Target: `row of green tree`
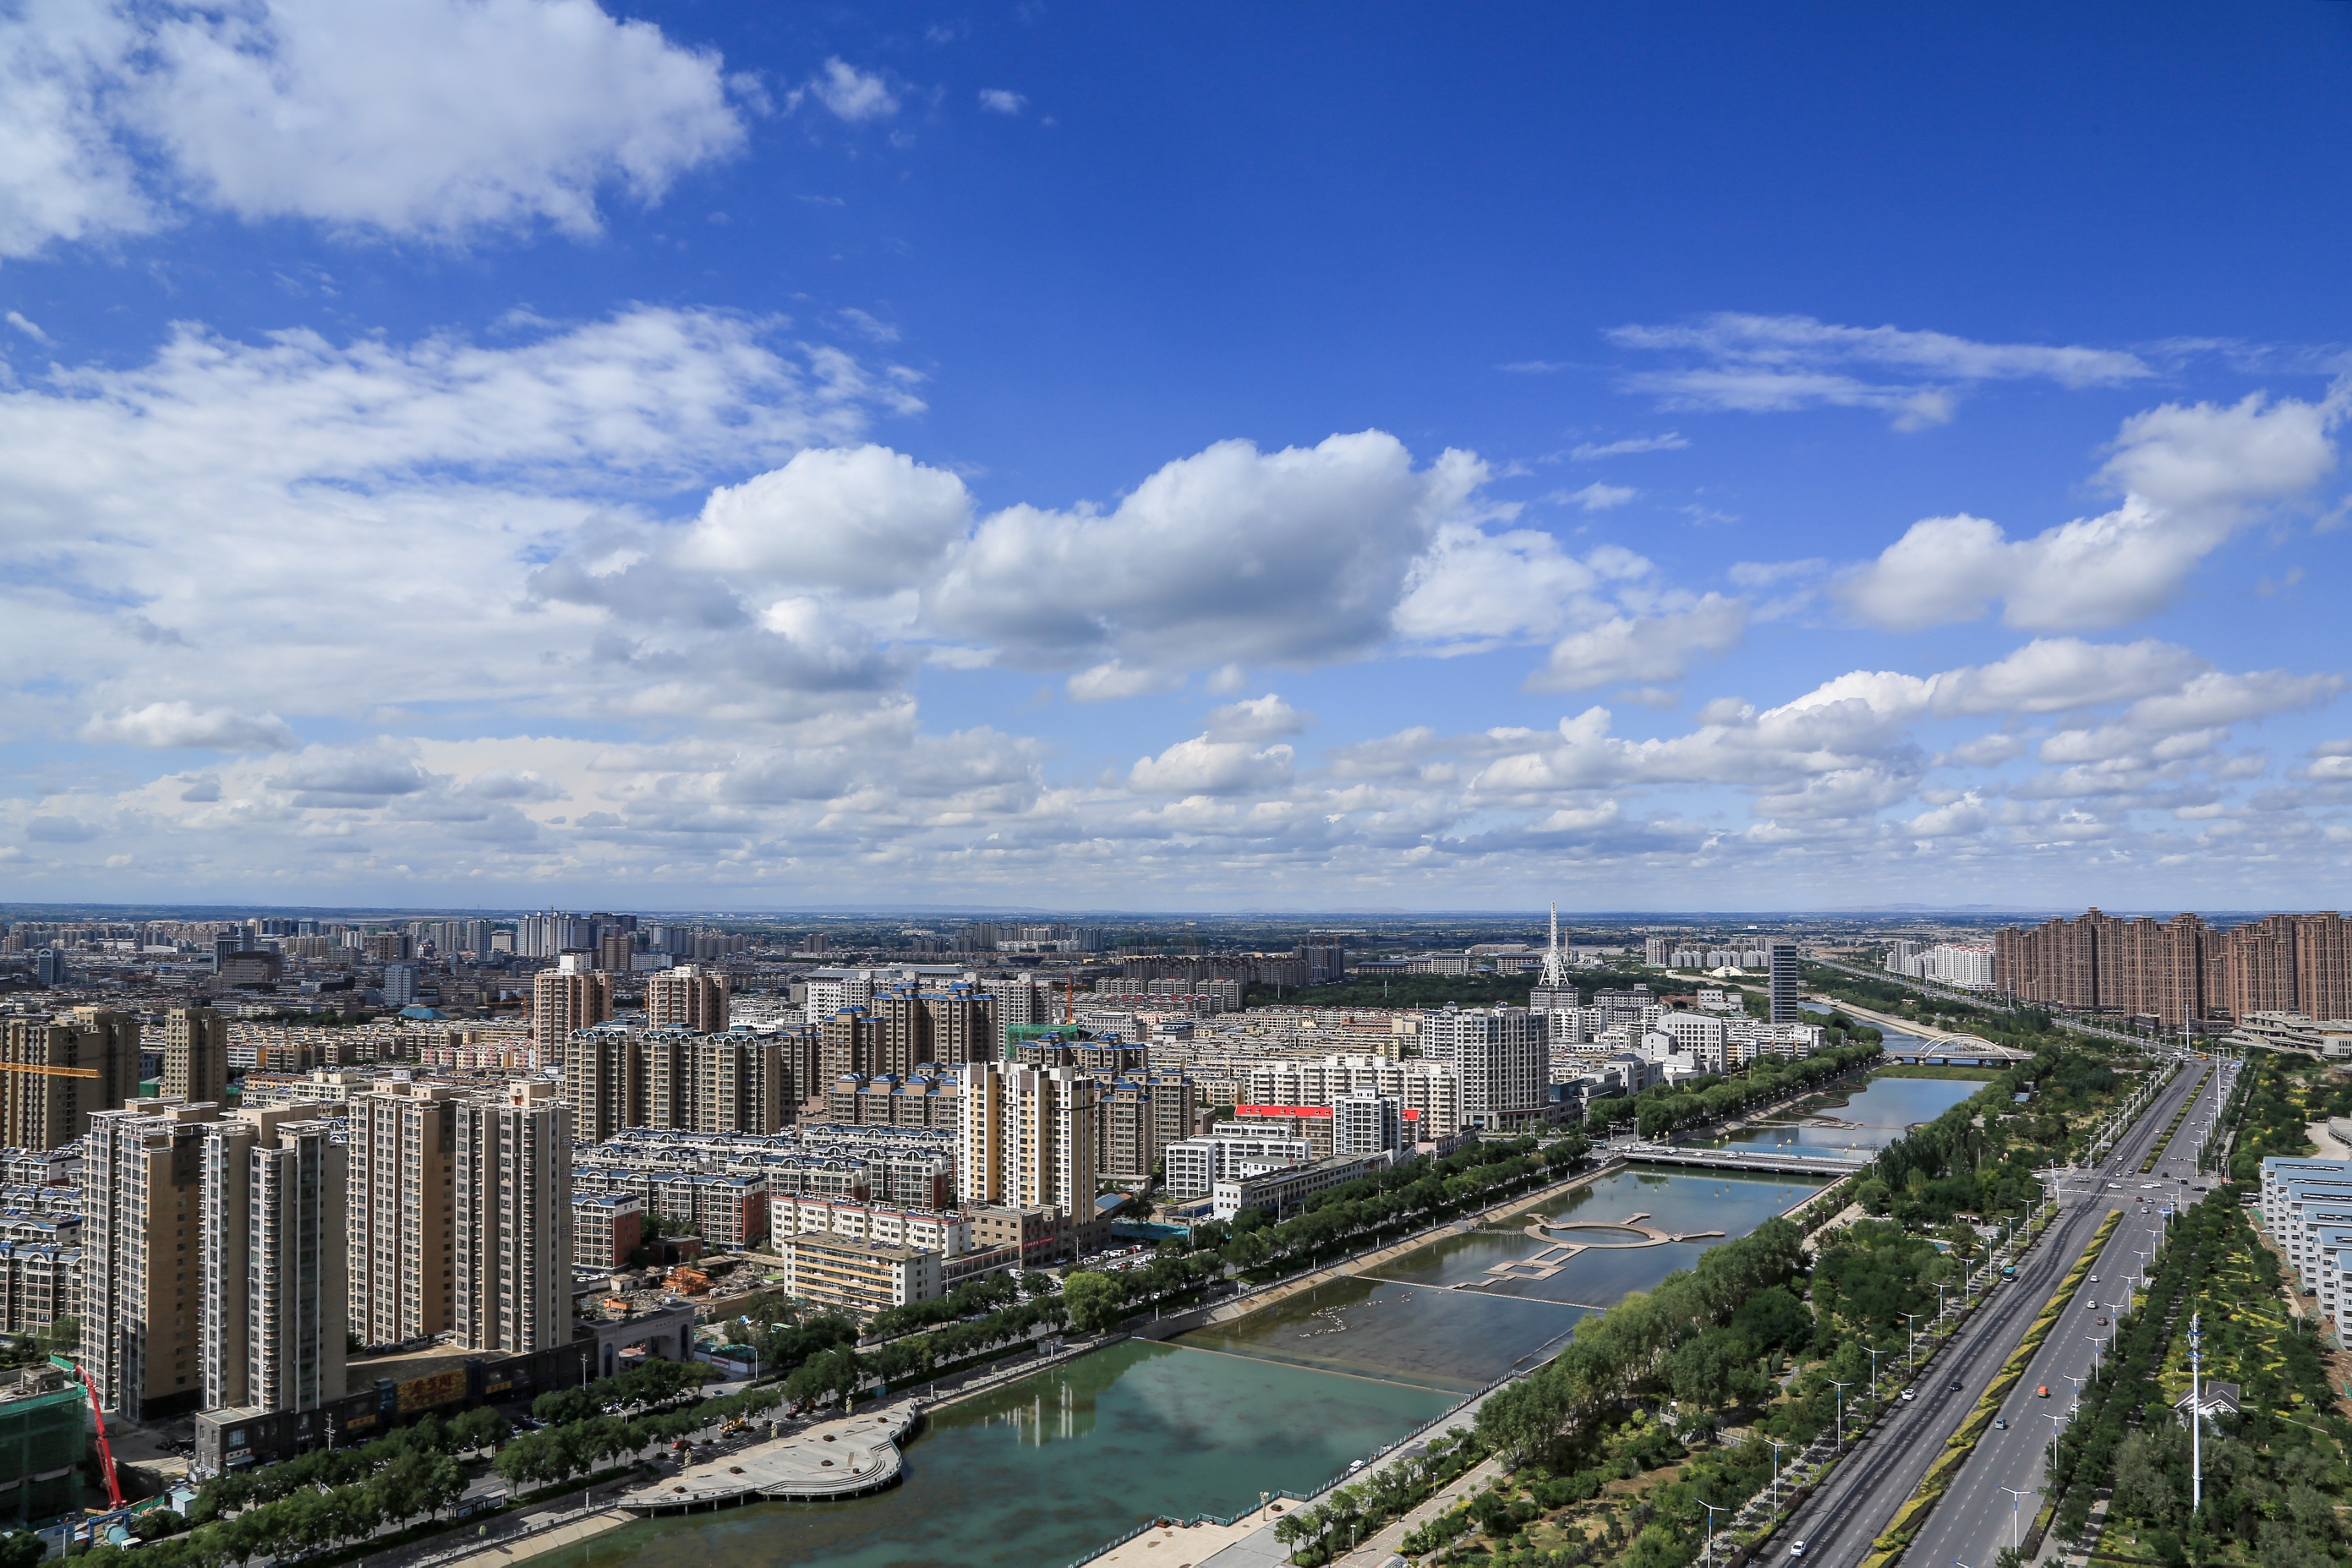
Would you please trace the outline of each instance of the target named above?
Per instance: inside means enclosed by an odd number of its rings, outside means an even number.
[[[673,1440],[717,1421],[772,1407],[782,1396],[770,1388],[625,1420],[604,1413],[608,1409],[658,1406],[679,1398],[716,1374],[703,1364],[653,1360],[581,1387],[544,1392],[534,1403],[533,1418],[552,1424],[518,1436],[498,1410],[483,1406],[446,1421],[432,1414],[368,1442],[311,1452],[267,1467],[228,1472],[205,1483],[184,1514],[152,1509],[137,1519],[142,1568],[226,1568],[263,1554],[280,1557],[331,1549],[370,1537],[385,1525],[436,1516],[461,1497],[468,1482],[460,1455],[502,1444],[492,1468],[516,1488],[562,1480],[607,1460]],[[80,1555],[91,1568],[109,1568],[124,1549],[102,1547]]]
[[[1774,1218],[1746,1237],[1711,1248],[1690,1269],[1671,1274],[1652,1291],[1632,1293],[1611,1311],[1583,1318],[1569,1345],[1541,1370],[1492,1395],[1480,1407],[1476,1430],[1514,1467],[1575,1450],[1599,1430],[1606,1417],[1626,1401],[1673,1387],[1675,1378],[1714,1384],[1719,1365],[1748,1361],[1759,1343],[1786,1347],[1810,1338],[1810,1316],[1787,1288],[1801,1271],[1801,1231],[1790,1221]],[[1709,1329],[1730,1331],[1710,1340]]]
[[[1595,1103],[1588,1112],[1587,1125],[1606,1134],[1632,1124],[1642,1136],[1654,1139],[1686,1126],[1722,1120],[1752,1107],[1849,1073],[1878,1058],[1883,1052],[1874,1037],[1835,1045],[1806,1058],[1761,1057],[1743,1073],[1728,1079],[1706,1073],[1674,1085],[1659,1085],[1638,1096],[1608,1098]]]
[[[1280,1271],[1343,1249],[1360,1247],[1496,1200],[1541,1178],[1555,1177],[1573,1167],[1591,1148],[1583,1134],[1570,1132],[1544,1144],[1532,1137],[1483,1141],[1437,1161],[1414,1161],[1313,1195],[1298,1216],[1274,1225],[1252,1209],[1238,1214],[1220,1257],[1231,1269]]]
[[[493,1469],[517,1491],[557,1483],[675,1442],[717,1423],[762,1415],[775,1408],[785,1396],[775,1385],[764,1385],[667,1410],[628,1416],[600,1415],[520,1434],[500,1449],[492,1463]]]
[[[2332,1568],[2352,1547],[2339,1511],[2351,1483],[2352,1424],[2339,1415],[2323,1347],[2308,1317],[2286,1321],[2281,1312],[2242,1312],[2234,1303],[2247,1300],[2278,1301],[2281,1278],[2275,1257],[2257,1238],[2233,1193],[2225,1188],[2178,1216],[2155,1262],[2147,1305],[2118,1324],[2116,1342],[2057,1449],[2053,1468],[2061,1530],[2081,1531],[2100,1487],[2112,1485],[2112,1514],[2139,1521],[2159,1559],[2170,1565],[2210,1562],[2229,1542],[2248,1548],[2264,1568]],[[2188,1435],[2167,1398],[2159,1374],[2170,1350],[2175,1366],[2192,1311],[2200,1314],[2206,1335],[2206,1377],[2239,1381],[2242,1412],[2216,1418],[2205,1439],[2203,1507],[2191,1513]]]
[[[2251,1051],[2223,1121],[2235,1120],[2237,1130],[2230,1162],[2230,1176],[2234,1182],[2257,1184],[2262,1159],[2306,1155],[2315,1149],[2306,1134],[2307,1125],[2330,1116],[2352,1115],[2352,1082],[2334,1078],[2321,1061],[2267,1050]]]
[[[1073,1306],[1066,1292],[1019,1301],[974,1319],[949,1322],[932,1332],[902,1335],[860,1352],[852,1338],[807,1357],[782,1380],[782,1396],[798,1406],[820,1405],[848,1396],[877,1379],[885,1386],[896,1386],[1006,1347],[1024,1344],[1037,1337],[1038,1330],[1062,1327]]]
[[[2011,1066],[1977,1093],[1882,1149],[1853,1190],[1853,1197],[1874,1215],[1888,1216],[1918,1231],[1947,1225],[1960,1212],[1987,1217],[2024,1214],[2042,1195],[2036,1171],[2066,1155],[2087,1136],[2090,1118],[2113,1105],[2133,1081],[2076,1045],[2050,1043],[2032,1060]],[[2019,1105],[2018,1096],[2031,1093],[2028,1104]]]

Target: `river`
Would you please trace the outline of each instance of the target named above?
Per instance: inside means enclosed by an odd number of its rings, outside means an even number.
[[[1575,1322],[1800,1202],[1819,1186],[1802,1178],[1632,1169],[1613,1173],[1559,1198],[1419,1248],[1366,1277],[1336,1281],[1258,1313],[1158,1344],[1129,1341],[939,1413],[908,1448],[905,1482],[876,1497],[824,1506],[773,1504],[634,1523],[549,1558],[550,1568],[765,1568],[781,1562],[832,1568],[909,1568],[919,1563],[1059,1568],[1152,1515],[1231,1514],[1255,1505],[1262,1490],[1306,1491],[1416,1429],[1571,1331]],[[1528,1259],[1553,1245],[1526,1231],[1535,1218],[1616,1222],[1634,1217],[1671,1235],[1719,1229],[1725,1236],[1579,1251],[1546,1279],[1490,1281],[1494,1264]]]

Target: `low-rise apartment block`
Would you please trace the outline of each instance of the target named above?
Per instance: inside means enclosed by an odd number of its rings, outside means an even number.
[[[936,1251],[814,1231],[775,1238],[773,1250],[780,1260],[783,1290],[789,1294],[820,1305],[836,1307],[864,1317],[900,1305],[936,1299],[942,1294],[941,1255]]]

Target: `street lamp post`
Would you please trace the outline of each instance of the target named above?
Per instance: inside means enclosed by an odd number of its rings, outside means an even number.
[[[1699,1505],[1708,1510],[1706,1546],[1706,1562],[1709,1568],[1712,1563],[1712,1540],[1714,1531],[1713,1516],[1716,1511],[1721,1511],[1717,1506],[1701,1500]]]
[[[1837,1442],[1841,1452],[1843,1448],[1843,1403],[1844,1390],[1851,1386],[1850,1383],[1840,1383],[1835,1380],[1824,1380],[1838,1390],[1837,1420]]]
[[[2201,1363],[2201,1314],[2193,1312],[2189,1340],[2192,1367],[2192,1384],[2190,1407],[2192,1436],[2192,1517],[2201,1510],[2201,1396],[2200,1383]]]
[[[2098,1336],[2084,1335],[2094,1348],[2094,1371],[2091,1377],[2095,1385],[2099,1371],[2099,1354],[2104,1343]]]
[[[1917,1313],[1906,1312],[1907,1338],[1906,1364],[1906,1374],[1916,1370],[1916,1320]]]
[[[2003,1485],[1999,1489],[2012,1495],[2012,1537],[2011,1549],[2013,1552],[2020,1549],[2020,1517],[2021,1498],[2026,1495],[2036,1495],[2035,1489],[2014,1489]]]
[[[1782,1440],[1767,1437],[1762,1439],[1774,1448],[1775,1455],[1771,1484],[1771,1512],[1777,1516],[1778,1503],[1777,1496],[1778,1475],[1781,1461],[1781,1451],[1788,1445]]]

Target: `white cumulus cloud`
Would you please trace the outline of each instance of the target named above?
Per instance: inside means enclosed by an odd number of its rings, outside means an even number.
[[[837,57],[828,57],[822,70],[811,79],[806,90],[838,118],[852,123],[887,118],[898,112],[899,102],[879,74],[862,71]]]
[[[2110,512],[2052,528],[2028,539],[2011,539],[1997,522],[1965,515],[1923,519],[1835,590],[1862,618],[1890,630],[1908,630],[1976,619],[1999,600],[2008,624],[2032,631],[2090,629],[2119,625],[2163,609],[2197,565],[2268,505],[2303,495],[2335,469],[2333,431],[2352,403],[2342,389],[2321,403],[2250,396],[2232,406],[2167,404],[2126,421],[2100,478],[2124,493],[2121,504]]]
[[[541,220],[578,234],[596,229],[600,192],[616,186],[641,202],[657,200],[681,172],[735,151],[745,134],[716,54],[679,47],[650,23],[613,18],[591,0],[421,0],[397,7],[339,5],[321,0],[256,0],[215,10],[124,4],[31,5],[0,25],[0,124],[12,152],[0,165],[0,254],[31,255],[54,241],[152,229],[184,205],[215,208],[249,219],[297,216],[359,231],[449,238]],[[161,154],[142,166],[136,149]]]
[[[81,739],[100,744],[121,744],[151,748],[195,748],[243,752],[290,749],[295,743],[291,729],[273,713],[249,716],[221,708],[200,709],[188,701],[167,701],[114,714],[95,716],[79,730]]]

